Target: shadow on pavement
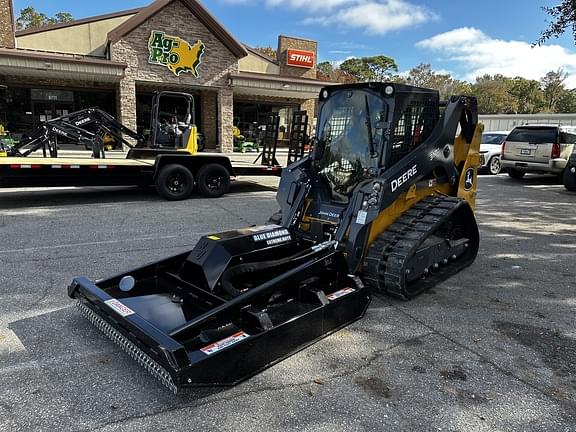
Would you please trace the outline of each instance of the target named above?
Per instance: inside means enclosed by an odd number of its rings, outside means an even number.
[[[49,429],[50,423],[57,430],[77,430],[81,424],[110,423],[124,420],[128,417],[143,416],[192,404],[202,404],[202,399],[227,390],[221,387],[187,389],[176,395],[165,388],[119,348],[92,326],[73,306],[30,318],[12,322],[9,326],[25,349],[11,355],[0,355],[4,378],[0,377],[0,385],[3,389],[3,394],[0,398],[0,414],[4,410],[9,412],[4,418],[13,417],[19,427],[29,422],[36,422],[44,428]],[[15,401],[22,394],[27,394],[26,402],[21,404],[2,404],[2,400]],[[47,415],[58,412],[61,407],[68,407],[67,411],[59,416]],[[42,412],[35,412],[35,406],[42,400]]]
[[[0,193],[0,209],[9,209],[31,207],[57,207],[71,205],[77,205],[97,203],[132,202],[153,202],[164,201],[156,192],[155,187],[131,187],[90,187],[68,188],[54,188],[39,190],[15,190],[11,191],[6,188],[5,193]],[[230,190],[226,196],[242,193],[262,192],[271,191],[275,192],[277,188],[250,181],[238,181],[231,184]],[[197,194],[193,194],[190,200],[207,199]]]

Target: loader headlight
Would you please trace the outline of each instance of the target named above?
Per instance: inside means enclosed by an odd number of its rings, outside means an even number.
[[[384,93],[389,96],[391,96],[394,92],[394,87],[389,85],[384,88]]]
[[[135,281],[134,277],[130,276],[125,276],[120,280],[119,285],[119,289],[124,292],[128,292],[132,290],[133,289],[135,285]]]

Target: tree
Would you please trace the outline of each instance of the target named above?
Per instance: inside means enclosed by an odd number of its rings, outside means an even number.
[[[341,64],[340,69],[346,73],[352,76],[358,81],[364,82],[373,81],[385,81],[391,79],[393,72],[398,72],[398,67],[395,61],[391,58],[383,55],[359,58],[352,58],[345,61]]]
[[[576,42],[576,1],[572,0],[562,0],[561,4],[551,7],[542,7],[543,10],[552,17],[552,21],[548,23],[548,28],[542,32],[536,44],[540,45],[546,42],[552,37],[556,38],[563,34],[569,26],[572,30],[572,34],[575,42]]]
[[[471,94],[471,88],[469,84],[455,79],[449,74],[440,74],[433,71],[430,64],[424,64],[422,63],[410,70],[405,80],[406,84],[438,90],[442,99],[445,99],[453,95]]]
[[[60,23],[73,21],[74,20],[73,15],[67,12],[59,12],[54,15],[54,18],[51,18],[51,20],[55,20],[55,23]]]
[[[398,67],[395,61],[391,58],[383,55],[368,57],[361,59],[365,63],[371,72],[371,80],[381,82],[389,80],[392,76],[392,72],[398,72]]]
[[[352,84],[358,82],[357,79],[353,76],[342,70],[338,68],[333,71],[334,72],[331,77],[331,81],[332,81],[344,84]]]
[[[334,69],[334,68],[331,62],[326,61],[317,64],[317,79],[324,81],[333,81]]]
[[[264,55],[272,59],[273,60],[277,60],[277,53],[276,49],[275,49],[270,46],[266,46],[268,47],[255,47],[254,49]]]
[[[26,7],[20,11],[20,15],[16,20],[16,26],[18,30],[37,28],[52,24],[72,21],[74,18],[70,13],[64,12],[60,12],[49,18],[46,14],[37,11],[32,7]]]
[[[477,97],[479,113],[484,114],[516,113],[518,108],[518,104],[516,99],[509,91],[512,79],[499,75],[492,76],[490,75],[484,75],[476,78],[476,82],[472,86],[473,94]]]
[[[559,98],[556,103],[556,112],[563,113],[576,113],[576,89],[571,90],[565,90]]]
[[[369,81],[371,76],[371,72],[368,67],[366,63],[359,58],[352,58],[345,61],[341,64],[339,69],[349,75],[354,77],[358,81]]]
[[[549,112],[554,112],[558,101],[565,91],[564,83],[567,77],[567,75],[560,69],[557,71],[550,71],[539,81],[543,92],[545,104],[545,109]]]
[[[327,76],[331,76],[333,74],[334,70],[333,64],[327,61],[322,62],[317,64],[317,71]]]
[[[522,77],[515,77],[510,84],[509,92],[516,98],[518,106],[518,113],[522,113],[531,114],[540,112],[544,106],[544,96],[538,81],[534,80],[529,80]]]

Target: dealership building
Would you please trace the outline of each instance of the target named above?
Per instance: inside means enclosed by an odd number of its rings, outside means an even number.
[[[191,93],[195,99],[196,124],[206,139],[207,150],[232,151],[232,130],[234,125],[264,124],[271,114],[280,115],[280,141],[287,140],[292,116],[295,111],[306,110],[313,118],[319,89],[327,83],[316,80],[317,42],[305,39],[279,35],[276,59],[270,58],[236,40],[200,2],[193,0],[157,0],[148,6],[34,29],[16,31],[12,0],[0,0],[0,83],[8,87],[0,92],[0,120],[12,133],[27,133],[44,121],[79,109],[97,106],[114,115],[127,127],[142,132],[148,127],[151,100],[153,92],[165,90]]]

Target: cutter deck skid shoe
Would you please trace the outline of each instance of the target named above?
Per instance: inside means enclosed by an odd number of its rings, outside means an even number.
[[[481,128],[477,121],[476,98],[459,95],[441,103],[437,91],[389,83],[366,83],[326,87],[320,92],[316,136],[311,153],[283,170],[276,200],[281,210],[272,217],[275,224],[204,236],[192,250],[95,283],[84,277],[75,278],[69,288],[70,297],[77,299],[80,311],[96,326],[171,390],[197,385],[234,385],[363,316],[373,293],[386,293],[408,300],[473,263],[480,243],[474,213]]]

